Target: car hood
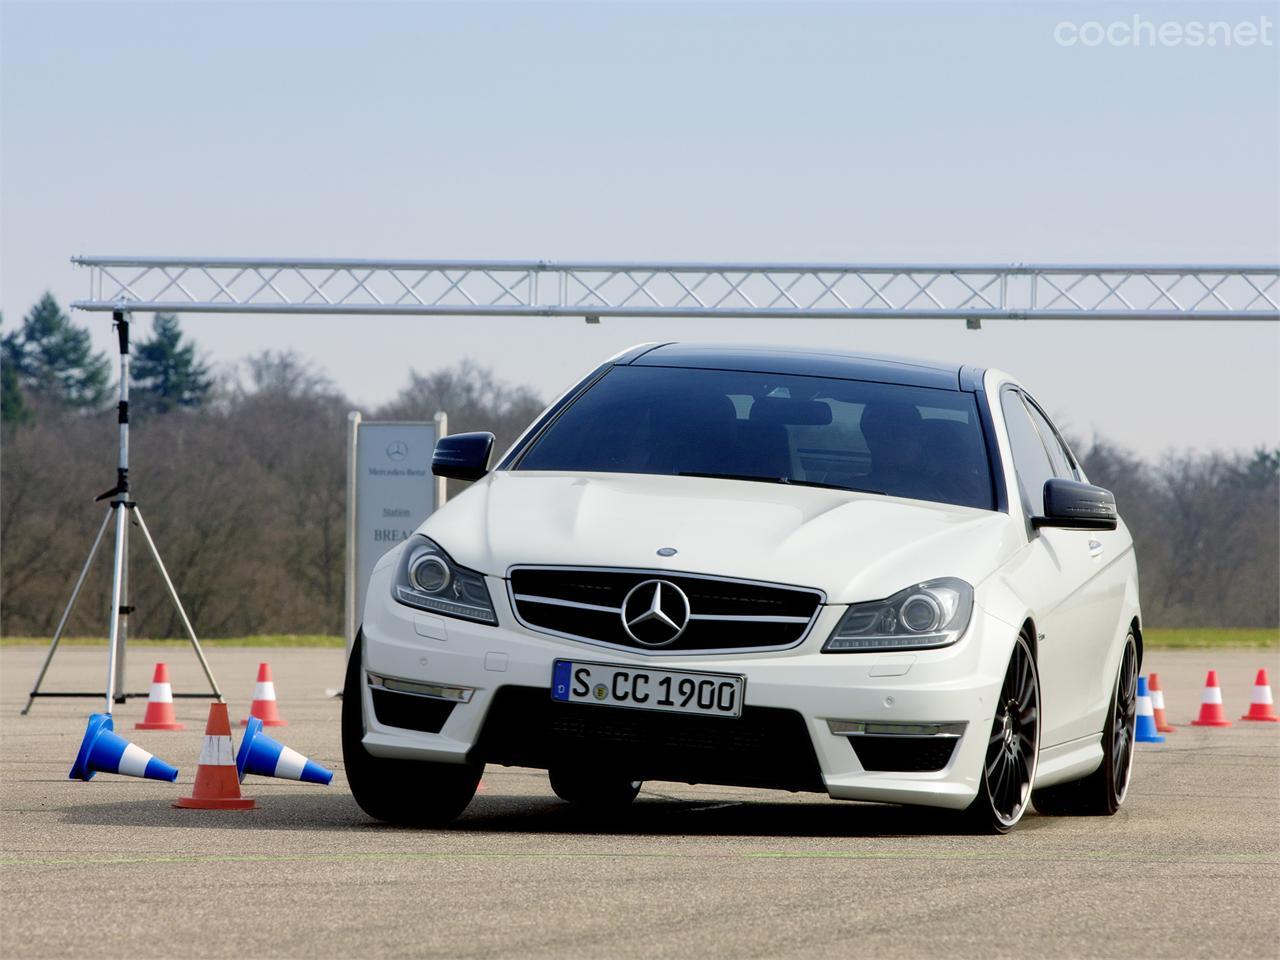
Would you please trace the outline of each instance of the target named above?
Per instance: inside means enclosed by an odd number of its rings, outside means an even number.
[[[820,588],[834,603],[881,598],[919,581],[953,575],[975,584],[986,578],[1016,547],[1008,514],[871,494],[754,482],[671,476],[495,471],[446,505],[419,528],[461,564],[493,576],[506,576],[510,566],[525,564],[605,566],[707,574]],[[656,551],[670,546],[676,555],[662,558]]]

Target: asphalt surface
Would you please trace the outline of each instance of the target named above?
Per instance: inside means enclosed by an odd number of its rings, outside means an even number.
[[[526,956],[943,957],[1280,957],[1280,724],[1237,724],[1229,729],[1191,728],[1206,667],[1218,669],[1230,717],[1243,713],[1257,667],[1277,668],[1273,651],[1153,652],[1143,669],[1160,671],[1176,732],[1162,745],[1140,744],[1130,799],[1115,818],[1049,818],[1030,813],[1009,837],[973,837],[896,808],[738,789],[651,783],[629,812],[594,821],[555,799],[539,770],[489,768],[475,802],[452,830],[412,831],[377,825],[362,814],[345,788],[338,736],[339,703],[323,693],[340,682],[342,651],[214,649],[209,657],[238,719],[246,712],[259,659],[271,661],[286,727],[270,732],[337,772],[330,788],[250,777],[244,789],[260,803],[253,812],[185,811],[170,806],[191,787],[206,710],[203,701],[178,701],[185,732],[132,732],[144,701],[117,708],[117,728],[182,769],[178,785],[100,774],[91,784],[66,779],[91,701],[41,700],[27,718],[17,716],[44,650],[0,648],[0,957]],[[167,660],[177,689],[198,690],[200,675],[189,650],[139,647],[129,651],[133,689],[147,689],[153,660]],[[48,689],[92,689],[105,670],[105,648],[60,650]]]

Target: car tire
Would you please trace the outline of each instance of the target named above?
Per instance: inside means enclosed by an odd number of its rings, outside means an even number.
[[[973,832],[1001,834],[1008,833],[1019,821],[1029,806],[1039,752],[1041,721],[1040,691],[1037,665],[1026,636],[1020,633],[1015,642],[987,739],[977,796],[964,814],[965,823]]]
[[[548,771],[551,788],[559,798],[569,803],[599,809],[622,808],[634,801],[642,785],[642,781],[627,780],[624,775],[613,775],[594,773],[571,767],[555,767]]]
[[[1131,630],[1126,638],[1103,733],[1103,760],[1098,769],[1084,778],[1035,790],[1032,795],[1032,802],[1040,813],[1049,815],[1102,816],[1114,815],[1125,800],[1130,783],[1134,752],[1134,731],[1136,723],[1136,688],[1139,669],[1135,636]]]
[[[458,764],[375,757],[363,745],[364,726],[362,710],[362,636],[358,633],[350,655],[344,684],[341,726],[344,765],[349,786],[357,803],[365,813],[377,820],[402,826],[433,827],[445,825],[458,817],[474,797],[484,768],[482,764]]]

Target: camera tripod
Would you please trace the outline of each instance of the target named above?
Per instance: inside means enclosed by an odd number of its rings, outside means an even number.
[[[110,715],[114,704],[133,698],[148,697],[147,693],[125,693],[125,668],[128,616],[135,609],[128,604],[128,550],[130,521],[140,530],[211,688],[211,693],[173,693],[175,697],[223,699],[198,639],[144,519],[139,504],[129,496],[129,313],[118,310],[113,312],[113,322],[117,335],[120,358],[119,402],[118,406],[119,454],[116,485],[97,497],[96,501],[109,500],[107,510],[53,637],[50,646],[22,714],[28,713],[37,697],[83,698],[105,697],[105,713]],[[113,518],[115,530],[107,673],[105,691],[47,692],[40,689],[108,527]]]

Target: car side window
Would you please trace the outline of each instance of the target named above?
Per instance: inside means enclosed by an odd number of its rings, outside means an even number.
[[[1008,433],[1015,471],[1024,500],[1033,516],[1042,516],[1044,512],[1043,491],[1045,482],[1055,476],[1055,471],[1039,433],[1028,412],[1019,393],[1013,389],[1004,389],[1001,394],[1001,403]]]
[[[1033,422],[1038,429],[1057,477],[1067,479],[1078,479],[1078,474],[1069,455],[1056,430],[1034,401],[1024,397],[1027,409]]]

